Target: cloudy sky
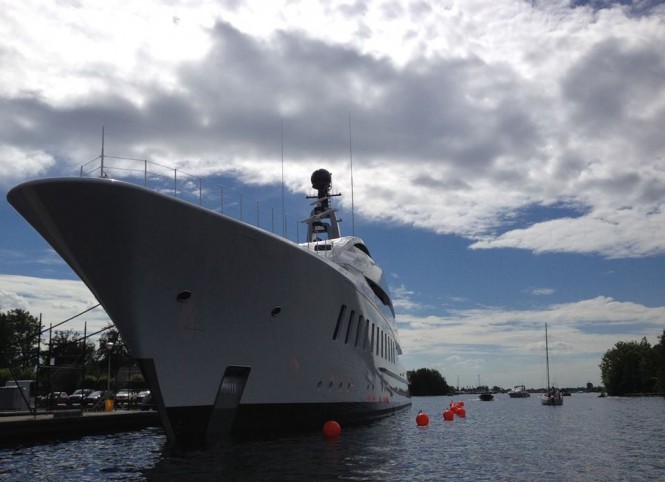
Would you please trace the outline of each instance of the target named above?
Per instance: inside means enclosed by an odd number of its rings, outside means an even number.
[[[558,0],[324,1],[174,0],[161,2],[0,0],[0,309],[24,308],[54,324],[97,304],[93,296],[5,200],[9,187],[42,176],[78,176],[83,165],[99,156],[103,127],[107,154],[166,165],[247,192],[263,207],[280,205],[280,187],[284,178],[287,211],[295,218],[306,216],[309,174],[321,166],[333,172],[334,188],[343,193],[344,232],[362,236],[390,279],[408,369],[435,368],[451,383],[544,386],[544,322],[549,325],[552,374],[557,385],[600,384],[599,361],[617,341],[648,339],[654,345],[665,326],[665,1]],[[91,330],[104,325],[105,313],[95,310],[78,319]]]

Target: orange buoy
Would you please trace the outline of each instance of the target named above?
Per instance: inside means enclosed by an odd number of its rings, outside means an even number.
[[[443,413],[443,419],[447,421],[451,421],[454,420],[454,414],[452,410],[446,409]]]
[[[457,416],[460,417],[464,418],[466,416],[466,412],[464,408],[463,407],[459,407],[456,413]]]
[[[339,424],[335,421],[328,421],[324,423],[322,431],[325,438],[338,438],[341,432],[341,428]]]
[[[429,416],[421,410],[416,417],[416,422],[419,427],[424,427],[428,425],[429,423]]]

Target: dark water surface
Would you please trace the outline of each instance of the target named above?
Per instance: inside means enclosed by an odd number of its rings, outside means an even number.
[[[235,441],[197,451],[183,452],[166,450],[164,433],[159,429],[103,436],[92,436],[73,441],[0,450],[0,480],[86,481],[91,480],[188,480],[289,481],[346,480],[362,481],[521,480],[585,480],[665,480],[665,398],[600,398],[592,394],[572,394],[561,407],[541,406],[538,397],[511,399],[506,395],[498,395],[493,402],[483,402],[474,397],[415,397],[411,409],[365,427],[343,428],[341,437],[327,442],[319,433],[265,440]],[[444,422],[441,415],[451,400],[464,400],[467,417]],[[430,415],[430,425],[420,429],[414,422],[419,409]]]

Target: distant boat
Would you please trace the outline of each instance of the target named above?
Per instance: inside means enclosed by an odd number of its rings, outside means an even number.
[[[492,401],[494,398],[493,394],[489,391],[488,391],[481,393],[479,397],[481,401]]]
[[[603,398],[607,397],[607,394],[605,392],[601,392],[598,396],[599,398]]]
[[[547,383],[547,389],[546,393],[541,396],[541,401],[542,405],[554,406],[563,404],[563,397],[560,390],[550,386],[549,360],[548,347],[547,324],[545,324],[546,352]]]
[[[531,397],[529,393],[526,389],[524,385],[517,385],[508,393],[510,398],[526,398]]]

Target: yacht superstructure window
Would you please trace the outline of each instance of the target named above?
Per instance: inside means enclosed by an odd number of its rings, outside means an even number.
[[[389,307],[394,317],[394,310],[391,299],[387,293],[377,283],[366,277],[365,278],[368,284],[375,294],[379,299],[385,306]]]
[[[335,328],[334,332],[333,333],[332,339],[335,340],[337,339],[340,332],[341,326],[343,322],[344,316],[344,314],[346,310],[346,305],[342,305],[340,309],[340,310]]]
[[[354,246],[356,248],[365,253],[365,254],[371,258],[370,252],[369,251],[367,247],[363,244],[359,243],[355,243]]]
[[[372,323],[371,328],[371,338],[370,351],[374,351],[375,343],[375,325],[376,324]]]
[[[358,320],[356,334],[354,346],[357,347],[360,345],[360,341],[362,336],[363,322],[363,316],[359,314]]]
[[[347,329],[345,339],[345,344],[348,344],[351,334],[353,331],[353,326],[356,312],[353,310],[351,310],[349,317]]]
[[[341,304],[332,338],[334,340],[344,340],[344,344],[369,352],[390,362],[395,363],[397,351],[397,345],[388,332],[384,331],[381,327],[355,310],[349,310],[347,306]]]

